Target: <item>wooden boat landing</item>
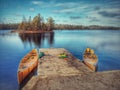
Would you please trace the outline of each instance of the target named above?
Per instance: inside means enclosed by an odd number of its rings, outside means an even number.
[[[43,78],[46,77],[56,75],[63,76],[78,75],[78,74],[80,75],[84,73],[91,72],[93,72],[83,64],[79,59],[74,57],[71,53],[66,50],[62,48],[56,48],[58,49],[52,48],[49,49],[40,49],[39,52],[43,52],[45,55],[41,58],[39,59],[38,70],[38,75]],[[67,56],[67,58],[59,58],[59,55],[63,53],[65,53]]]

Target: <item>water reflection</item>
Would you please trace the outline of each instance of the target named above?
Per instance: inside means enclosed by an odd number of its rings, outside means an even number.
[[[38,47],[40,48],[43,43],[44,45],[44,43],[46,39],[48,43],[51,47],[54,43],[54,32],[49,32],[47,33],[32,34],[23,33],[25,34],[19,34],[20,39],[21,39],[25,46],[26,43],[29,43],[31,47],[32,43],[33,44]]]
[[[33,34],[21,34],[15,33],[9,34],[10,30],[1,30],[0,33],[0,58],[1,56],[0,63],[0,90],[16,90],[18,89],[17,78],[17,74],[16,76],[18,66],[21,59],[27,53],[37,45],[38,47],[43,48],[47,47],[48,48],[52,46],[53,47],[57,48],[61,47],[66,49],[72,53],[73,55],[82,60],[83,53],[87,46],[88,47],[93,48],[98,56],[99,60],[98,65],[98,71],[115,70],[120,70],[120,30],[116,31],[107,30],[82,30],[77,31],[75,30],[71,31],[63,30],[64,31],[55,30],[54,33]],[[26,47],[27,48],[23,48],[23,42]],[[28,47],[31,43],[32,47]]]

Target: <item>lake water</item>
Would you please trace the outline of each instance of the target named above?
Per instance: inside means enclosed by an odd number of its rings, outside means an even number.
[[[70,51],[73,55],[82,60],[82,55],[84,51],[87,47],[89,47],[95,50],[95,52],[98,56],[99,60],[98,65],[98,71],[115,70],[120,70],[120,30],[96,30],[75,30],[71,31],[67,30],[62,31],[60,30],[56,30],[52,33],[40,34],[16,34],[18,33],[11,34],[7,33],[11,30],[0,30],[0,90],[18,90],[17,77],[17,71],[18,65],[22,57],[30,51],[31,49],[35,48],[39,49],[40,48],[51,48],[49,47],[58,48],[64,48]]]

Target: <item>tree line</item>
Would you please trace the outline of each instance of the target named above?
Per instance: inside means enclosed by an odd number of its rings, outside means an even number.
[[[61,24],[55,24],[55,22],[52,17],[47,18],[46,22],[45,22],[43,17],[39,14],[37,15],[36,15],[32,20],[30,15],[28,21],[24,15],[23,18],[23,19],[21,23],[11,23],[7,24],[1,23],[0,26],[0,30],[12,29],[21,30],[36,30],[34,31],[41,30],[47,31],[54,30],[67,30],[65,29],[70,30],[99,30],[97,29],[102,30],[120,30],[120,27],[108,26],[91,25],[89,26],[77,25]]]
[[[79,25],[75,25],[61,24],[54,24],[54,25],[53,29],[56,30],[99,30],[97,29],[102,30],[120,30],[120,27],[106,26],[101,26],[95,25],[87,26]],[[14,29],[17,30],[19,26],[19,30],[20,28],[20,24],[22,23],[12,23],[6,24],[2,23],[4,24],[0,24],[0,30],[5,30],[12,29],[10,30]],[[21,27],[21,31],[23,27],[24,30],[29,30],[33,28],[31,28],[32,26],[26,28],[26,27],[23,26],[26,25],[27,27],[27,24],[25,24]],[[42,27],[41,31],[42,30],[48,30],[45,28],[47,28],[46,26]]]
[[[17,23],[8,23],[10,24],[1,23],[0,26],[0,30],[4,30],[13,29],[17,29],[19,24]]]
[[[18,30],[32,30],[33,32],[33,30],[37,31],[38,30],[49,31],[54,29],[54,21],[52,17],[50,17],[47,19],[47,23],[46,21],[45,23],[43,17],[39,14],[32,19],[34,20],[31,20],[31,16],[30,15],[28,20],[26,20],[26,19],[23,15],[23,20],[22,21],[18,26]]]
[[[54,29],[58,29],[57,30],[59,29],[64,30],[68,29],[66,30],[120,30],[120,27],[108,26],[104,26],[94,25],[86,26],[80,25],[76,25],[62,24],[55,24]]]

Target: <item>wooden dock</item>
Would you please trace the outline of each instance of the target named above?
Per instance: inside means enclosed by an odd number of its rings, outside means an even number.
[[[38,74],[41,78],[44,77],[48,77],[52,75],[53,77],[53,75],[66,76],[82,74],[86,72],[91,72],[91,70],[86,67],[83,63],[80,63],[81,61],[73,56],[72,55],[71,53],[66,50],[62,48],[57,49],[53,48],[55,49],[40,49],[40,52],[44,52],[45,54],[45,56],[41,57],[43,58],[40,58],[38,66]],[[63,58],[59,58],[59,56],[62,52],[63,53],[67,54],[68,57],[64,59]]]
[[[91,70],[81,62],[78,58],[74,57],[71,53],[66,50],[62,48],[55,48],[43,49],[43,48],[38,51],[40,52],[44,52],[45,55],[39,59],[39,61],[37,73],[38,75],[31,78],[28,82],[22,89],[23,90],[101,90],[101,89],[105,90],[109,89],[110,90],[110,88],[116,90],[119,88],[119,83],[118,83],[120,79],[120,71],[110,72],[94,72]],[[62,53],[66,53],[68,57],[64,59],[65,58],[59,58],[59,55]],[[114,84],[111,82],[115,81],[115,83]],[[114,77],[114,80],[110,78]]]

